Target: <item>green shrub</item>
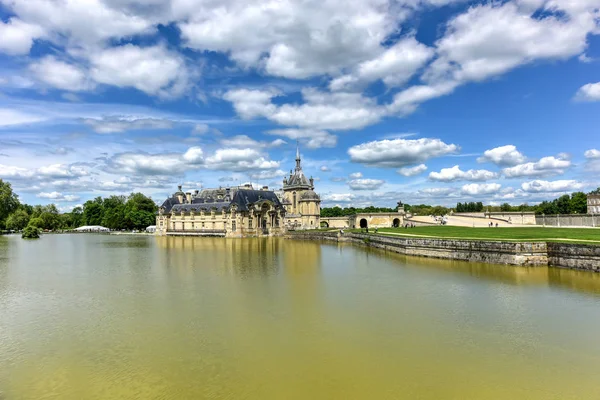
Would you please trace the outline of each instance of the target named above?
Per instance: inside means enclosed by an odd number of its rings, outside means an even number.
[[[27,239],[36,239],[40,237],[38,228],[37,228],[33,226],[28,226],[23,230],[22,237],[22,238]]]

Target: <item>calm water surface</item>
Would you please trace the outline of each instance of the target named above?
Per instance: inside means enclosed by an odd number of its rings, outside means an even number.
[[[34,242],[11,236],[0,237],[0,399],[508,399],[600,399],[600,275],[556,269],[506,267],[408,258],[350,246],[281,240],[240,240],[88,235],[48,235]]]

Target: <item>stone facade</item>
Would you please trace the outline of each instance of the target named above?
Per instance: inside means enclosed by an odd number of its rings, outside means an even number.
[[[274,192],[267,189],[255,190],[249,185],[239,187],[208,189],[201,192],[189,193],[182,192],[181,188],[171,197],[165,200],[159,209],[156,221],[156,235],[179,235],[239,237],[254,236],[271,236],[284,234],[285,230],[283,223],[285,215],[285,209]]]
[[[303,172],[301,165],[301,159],[299,149],[297,149],[296,158],[296,164],[294,172],[290,171],[290,176],[283,179],[283,196],[282,203],[286,210],[284,224],[287,229],[301,230],[314,229],[318,229],[320,225],[320,205],[321,201],[319,196],[314,190],[314,182],[313,178],[307,179]]]
[[[587,195],[587,213],[590,214],[600,214],[600,194],[591,194]]]
[[[347,229],[366,228],[379,228],[400,227],[404,225],[405,221],[405,211],[400,207],[398,212],[384,213],[357,213],[357,214],[344,217],[322,217],[320,219],[322,227],[331,228]]]
[[[275,236],[284,234],[287,229],[302,230],[319,228],[320,219],[320,198],[314,191],[314,182],[312,178],[307,179],[302,171],[300,155],[298,148],[295,171],[283,180],[283,190],[279,194],[265,187],[258,191],[249,184],[243,186],[211,189],[184,193],[180,185],[176,193],[164,201],[159,210],[156,220],[156,234],[163,236],[217,236],[230,237]]]

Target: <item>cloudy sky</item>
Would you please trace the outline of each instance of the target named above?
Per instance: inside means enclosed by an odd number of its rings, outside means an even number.
[[[590,190],[600,185],[600,0],[528,0],[484,3],[439,0],[0,0],[0,178],[11,182],[23,201],[34,204],[58,203],[64,211],[93,197],[141,191],[160,201],[182,183],[187,190],[251,182],[276,188],[293,165],[296,141],[300,143],[306,173],[313,176],[325,205],[395,205],[396,201],[452,205],[459,201],[533,203],[576,190]]]

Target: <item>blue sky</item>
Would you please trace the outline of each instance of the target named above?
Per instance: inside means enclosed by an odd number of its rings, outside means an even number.
[[[56,203],[65,211],[93,197],[141,191],[160,201],[182,183],[187,190],[251,182],[276,188],[294,163],[296,140],[300,143],[305,173],[313,176],[324,206],[394,206],[397,202],[453,205],[458,201],[482,201],[487,204],[531,204],[577,190],[587,191],[600,186],[600,22],[599,0],[562,1],[468,2],[440,0],[273,1],[227,0],[0,0],[0,178],[11,182],[23,201],[34,204]]]

